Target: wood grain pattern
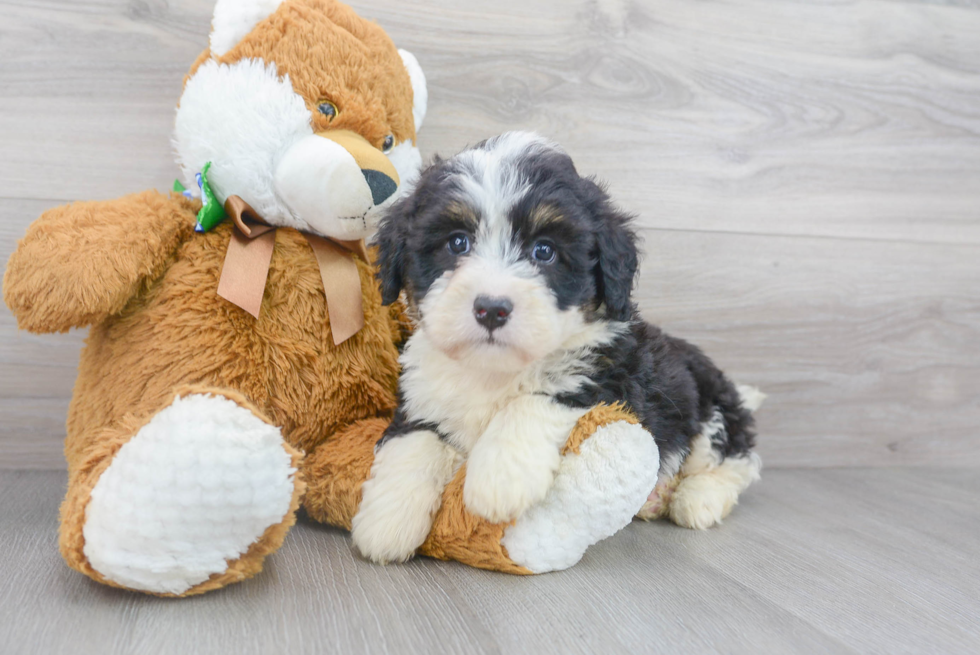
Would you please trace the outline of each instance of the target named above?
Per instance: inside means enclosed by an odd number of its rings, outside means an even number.
[[[605,178],[619,203],[638,214],[647,255],[636,296],[647,317],[702,345],[740,381],[761,385],[771,396],[760,414],[760,450],[769,466],[980,465],[980,338],[980,6],[975,2],[835,2],[558,0],[473,2],[372,0],[352,3],[418,56],[430,81],[430,112],[419,139],[424,153],[449,153],[499,131],[517,127],[538,129],[564,143],[582,171]],[[176,173],[168,140],[183,73],[206,43],[212,0],[37,0],[3,4],[0,50],[0,255],[6,259],[30,222],[45,208],[75,198],[108,198],[150,187],[167,188]],[[64,414],[84,333],[38,337],[18,333],[7,309],[0,310],[0,468],[60,468]]]
[[[650,225],[670,228],[980,242],[975,201],[980,172],[980,12],[962,7],[911,2],[789,3],[776,8],[766,0],[696,3],[674,0],[627,2],[617,0],[459,3],[431,0],[421,3],[353,2],[364,15],[379,19],[398,43],[414,51],[425,65],[431,88],[431,112],[422,144],[426,152],[448,152],[516,125],[537,128],[561,139],[585,169],[605,176],[624,203],[644,210]],[[0,120],[0,140],[17,155],[0,160],[0,196],[43,198],[109,197],[148,186],[167,187],[174,176],[167,140],[183,73],[205,43],[211,2],[55,2],[11,5],[4,50],[12,56],[0,65],[5,91]],[[58,147],[58,158],[38,143]]]
[[[973,465],[980,463],[980,330],[980,253],[976,247],[892,242],[647,230],[643,232],[647,260],[637,294],[643,314],[669,331],[698,343],[736,380],[757,385],[772,396],[757,414],[760,434],[759,450],[768,466],[916,465],[922,463]]]
[[[346,534],[304,523],[298,524],[258,578],[206,596],[177,601],[154,598],[103,587],[64,567],[56,548],[57,509],[66,477],[60,472],[0,472],[0,548],[8,555],[0,566],[0,651],[15,653],[251,653],[729,653],[973,653],[980,637],[978,583],[980,480],[972,470],[914,469],[786,470],[768,472],[722,527],[703,532],[688,531],[663,522],[637,523],[591,549],[581,563],[569,571],[528,578],[513,577],[427,559],[381,568],[353,556]]]

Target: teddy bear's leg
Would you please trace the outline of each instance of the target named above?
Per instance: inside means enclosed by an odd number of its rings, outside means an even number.
[[[345,529],[350,530],[361,500],[361,486],[369,477],[374,458],[374,448],[389,424],[388,419],[377,418],[361,420],[338,432],[305,457],[303,464],[303,477],[307,485],[303,503],[304,510],[314,520]]]
[[[284,442],[279,430],[237,393],[201,387],[176,390],[170,403],[141,419],[128,415],[109,428],[99,430],[79,446],[85,451],[70,474],[68,495],[62,507],[61,552],[71,567],[110,585],[165,595],[187,595],[199,593],[250,577],[260,571],[264,557],[278,548],[292,523],[304,486],[297,472],[302,455]]]
[[[590,546],[614,534],[630,523],[656,483],[659,466],[659,453],[653,436],[630,416],[615,408],[600,405],[580,420],[568,443],[554,484],[543,502],[530,508],[515,524],[506,528],[502,542],[512,560],[535,573],[561,570],[576,564]]]
[[[597,406],[580,419],[563,450],[562,462],[553,487],[543,501],[530,509],[512,524],[493,524],[467,511],[463,499],[465,466],[459,469],[447,487],[431,532],[417,553],[441,559],[455,560],[481,568],[517,574],[539,573],[566,568],[576,563],[591,545],[625,527],[644,502],[655,483],[659,463],[657,447],[651,435],[627,413],[612,407]],[[360,503],[360,486],[370,475],[374,446],[389,423],[385,419],[364,420],[339,433],[305,458],[304,475],[309,485],[304,505],[311,518],[348,529]]]

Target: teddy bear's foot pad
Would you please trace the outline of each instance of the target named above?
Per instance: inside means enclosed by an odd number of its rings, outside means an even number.
[[[614,534],[627,525],[643,505],[656,483],[659,466],[659,452],[653,437],[641,426],[621,420],[598,428],[593,435],[582,443],[578,454],[569,453],[563,459],[553,486],[541,503],[532,507],[507,529],[502,541],[510,558],[516,563],[536,573],[565,569],[577,563],[588,547]]]
[[[216,574],[226,571],[229,562],[238,559],[271,526],[281,523],[289,511],[296,483],[292,461],[277,427],[267,424],[249,410],[222,396],[197,394],[181,397],[157,414],[121,449],[93,488],[84,523],[84,553],[92,567],[109,580],[129,588],[158,593],[180,594]]]

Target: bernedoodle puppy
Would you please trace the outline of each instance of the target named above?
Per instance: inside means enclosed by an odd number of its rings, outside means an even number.
[[[376,457],[352,531],[355,545],[367,558],[380,562],[408,560],[429,532],[444,487],[462,461],[467,463],[464,498],[468,510],[493,522],[510,522],[545,497],[556,476],[562,447],[580,416],[599,403],[623,403],[655,438],[660,454],[659,482],[638,517],[666,516],[690,528],[707,528],[725,518],[746,486],[758,478],[761,463],[755,452],[752,413],[762,395],[749,387],[738,388],[697,348],[641,320],[630,297],[639,261],[631,217],[615,208],[601,185],[578,174],[570,158],[560,147],[532,133],[510,132],[486,141],[447,160],[438,160],[424,172],[413,192],[393,206],[378,232],[380,277],[384,302],[393,303],[403,290],[417,327],[401,355],[400,400],[394,419],[376,448]]]

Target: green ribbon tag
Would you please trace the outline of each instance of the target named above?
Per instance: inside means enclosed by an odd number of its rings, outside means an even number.
[[[175,179],[173,185],[173,191],[180,194],[185,195],[186,189],[179,179]]]
[[[223,207],[215,196],[213,191],[208,183],[207,174],[212,162],[207,162],[196,177],[199,186],[201,190],[202,206],[197,216],[197,224],[194,231],[201,232],[205,232],[212,229],[224,220],[226,214]]]

